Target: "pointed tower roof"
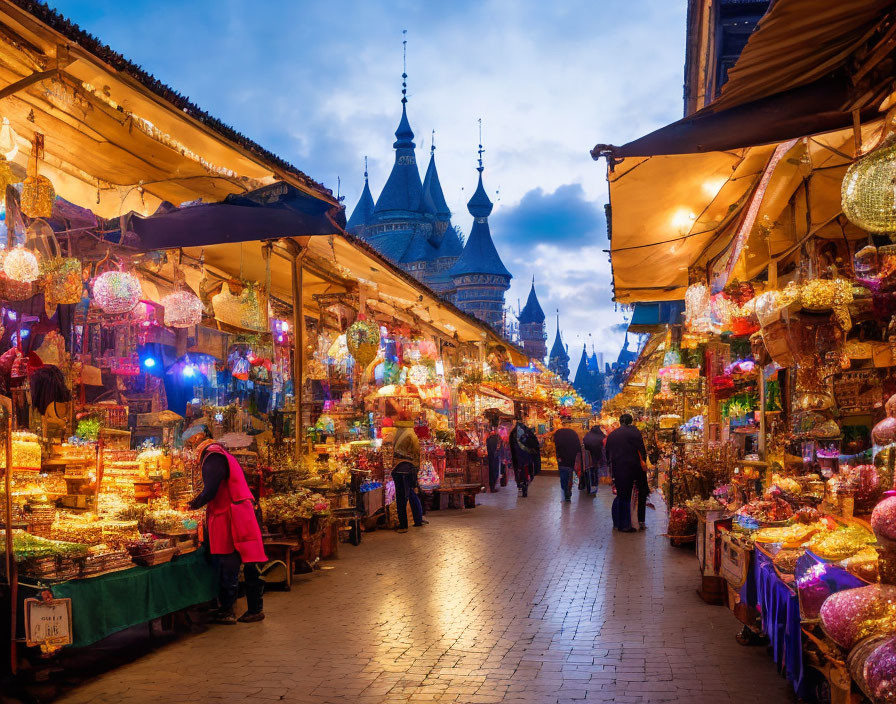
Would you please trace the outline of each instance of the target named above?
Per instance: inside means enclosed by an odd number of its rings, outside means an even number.
[[[559,326],[559,313],[557,319],[557,327],[555,339],[551,348],[549,356],[550,358],[569,359],[566,349],[563,343]]]
[[[436,166],[434,157],[435,147],[433,142],[431,146],[431,154],[430,161],[423,182],[423,200],[427,211],[435,215],[438,220],[445,221],[449,221],[451,213],[444,196]]]
[[[458,234],[456,229],[449,223],[440,242],[436,258],[453,257],[459,257],[463,251],[463,245]]]
[[[480,143],[479,173],[478,188],[468,203],[468,210],[474,218],[474,223],[462,253],[451,271],[452,276],[460,276],[466,274],[489,274],[513,278],[503,263],[492,240],[487,219],[492,210],[493,206],[484,189],[482,177],[482,147]]]
[[[575,374],[574,381],[574,385],[577,390],[586,387],[589,382],[588,356],[585,344],[583,342],[583,348],[582,355]]]
[[[418,212],[423,204],[423,188],[415,156],[414,134],[410,126],[406,109],[407,102],[406,71],[402,75],[402,116],[398,127],[395,132],[396,140],[393,145],[395,152],[395,163],[388,179],[376,203],[374,211],[376,215],[397,215],[403,212]]]
[[[532,286],[526,303],[518,317],[518,321],[521,325],[526,324],[542,324],[545,320],[545,315],[537,298],[534,286],[534,275],[533,277]]]
[[[365,226],[370,223],[375,207],[369,186],[367,166],[365,156],[364,186],[361,196],[347,224],[346,229],[349,230],[356,229]]]

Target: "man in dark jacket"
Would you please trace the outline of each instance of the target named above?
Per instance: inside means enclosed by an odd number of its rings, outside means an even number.
[[[594,423],[592,427],[583,439],[584,446],[590,457],[591,463],[590,469],[586,472],[583,469],[583,477],[588,480],[583,482],[579,485],[590,493],[596,493],[599,485],[600,474],[606,463],[604,449],[604,445],[606,437],[598,423]]]
[[[502,441],[497,431],[497,427],[493,426],[490,429],[486,444],[489,478],[489,488],[490,492],[494,493],[498,491],[497,484],[500,472],[500,465],[501,463],[500,452]]]
[[[584,462],[582,442],[578,434],[571,426],[570,418],[564,418],[562,427],[554,432],[554,441],[562,491],[565,502],[571,502],[573,475],[577,461],[584,467]]]
[[[523,497],[527,496],[529,480],[533,477],[534,458],[539,452],[539,444],[534,432],[524,425],[518,417],[516,424],[511,432],[509,441],[517,485]]]
[[[607,437],[605,449],[617,495],[613,503],[613,527],[623,532],[636,532],[638,528],[632,527],[631,516],[631,503],[633,490],[637,485],[638,495],[638,519],[641,530],[645,527],[646,502],[649,491],[646,475],[646,461],[647,453],[641,432],[634,426],[632,415],[625,413],[620,418],[620,426]]]

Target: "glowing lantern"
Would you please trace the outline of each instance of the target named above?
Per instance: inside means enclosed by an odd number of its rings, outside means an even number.
[[[375,323],[360,319],[349,327],[346,334],[346,341],[349,353],[364,368],[374,360],[380,345],[380,329]]]
[[[51,182],[46,176],[37,175],[27,177],[24,182],[21,197],[21,212],[30,218],[46,218],[52,216],[52,210],[55,199],[55,191]]]
[[[142,289],[139,279],[133,274],[123,271],[112,271],[105,272],[96,277],[93,282],[93,295],[97,305],[107,314],[121,314],[128,313],[136,307],[142,294]]]
[[[7,277],[14,281],[24,283],[30,283],[36,281],[40,276],[40,268],[37,258],[34,253],[21,247],[17,247],[7,252],[3,262],[3,270]]]
[[[164,322],[166,326],[178,328],[185,328],[201,323],[204,306],[199,298],[190,291],[177,291],[163,298],[160,303],[164,308]]]
[[[689,286],[685,293],[686,325],[690,332],[710,332],[712,328],[710,317],[710,297],[708,287],[702,283],[697,283]]]
[[[896,232],[896,194],[893,187],[893,173],[896,168],[896,143],[892,143],[875,151],[853,163],[847,171],[841,186],[841,200],[843,212],[852,223],[868,232],[885,233]]]

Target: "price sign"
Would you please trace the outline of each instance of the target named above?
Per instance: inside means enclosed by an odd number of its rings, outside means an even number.
[[[58,647],[72,643],[72,630],[71,599],[66,598],[60,599],[43,600],[31,598],[24,601],[25,615],[26,645],[30,646],[49,645]]]

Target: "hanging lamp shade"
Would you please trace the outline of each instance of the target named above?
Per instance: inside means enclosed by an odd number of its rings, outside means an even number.
[[[129,272],[112,270],[102,273],[93,280],[93,293],[95,302],[106,314],[121,314],[128,313],[136,307],[142,294],[142,289],[139,279]]]
[[[52,211],[55,198],[55,191],[51,182],[47,177],[40,175],[33,175],[25,178],[21,195],[21,212],[30,218],[47,218],[52,216]]]
[[[847,218],[855,225],[869,232],[878,233],[896,233],[896,193],[894,189],[893,174],[896,169],[896,143],[891,139],[888,144],[860,159],[851,165],[847,171],[842,183],[841,194],[842,209]]]
[[[375,357],[380,345],[380,329],[375,323],[365,320],[358,320],[349,327],[346,334],[346,341],[349,353],[362,367],[366,367]]]
[[[164,322],[166,326],[177,328],[184,328],[199,324],[202,319],[204,308],[202,301],[192,291],[180,290],[163,297],[161,303],[164,309]]]
[[[38,260],[34,253],[19,246],[8,251],[3,260],[3,271],[10,280],[22,283],[30,283],[36,281],[40,276],[40,268]]]
[[[0,126],[0,153],[9,161],[13,160],[18,152],[18,135],[11,126],[9,119],[4,117]]]

